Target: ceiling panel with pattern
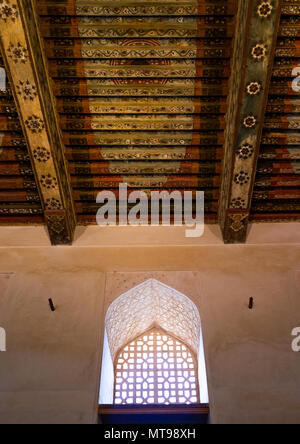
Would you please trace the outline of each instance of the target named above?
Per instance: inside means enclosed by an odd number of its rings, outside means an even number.
[[[223,150],[226,105],[236,2],[229,0],[188,0],[138,1],[119,0],[115,2],[86,0],[50,1],[39,1],[40,24],[49,63],[71,175],[79,222],[95,222],[97,193],[103,189],[118,190],[120,182],[126,182],[131,190],[159,190],[163,189],[202,190],[206,191],[206,208],[207,220],[216,221],[218,206],[221,166]]]
[[[28,152],[26,141],[24,137],[15,102],[12,93],[9,81],[6,74],[2,58],[0,56],[0,64],[2,80],[0,94],[0,224],[12,224],[43,223],[43,211],[37,187]]]
[[[282,12],[271,83],[257,172],[256,182],[252,204],[252,219],[256,221],[276,221],[299,220],[300,216],[300,89],[300,0],[284,0],[282,7]]]
[[[119,184],[126,182],[130,191],[181,190],[204,191],[206,219],[207,223],[215,223],[218,219],[221,180],[232,167],[224,162],[225,140],[224,130],[232,125],[228,111],[228,98],[233,90],[229,81],[234,60],[233,53],[233,38],[237,28],[236,42],[242,32],[246,42],[249,36],[236,24],[238,0],[114,0],[41,0],[35,2],[38,14],[38,24],[42,39],[57,110],[79,224],[95,223],[99,206],[96,202],[97,194],[103,190],[113,191],[118,198]],[[250,221],[260,222],[300,220],[300,141],[299,137],[300,85],[300,0],[282,0],[281,18],[264,124],[251,208]],[[8,79],[5,92],[0,78],[0,224],[44,223],[43,206],[40,197],[12,90],[17,102],[19,85],[10,85]],[[15,13],[11,0],[3,0],[0,13],[3,20]],[[255,0],[259,8],[264,8],[266,21],[275,9],[271,0]],[[0,70],[5,67],[0,56]]]

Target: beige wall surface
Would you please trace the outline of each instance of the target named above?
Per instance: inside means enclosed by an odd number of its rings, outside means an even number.
[[[283,241],[271,239],[269,230],[264,237],[260,227],[257,243],[252,236],[252,242],[243,246],[225,246],[210,232],[208,238],[195,246],[187,245],[164,244],[160,246],[155,242],[142,246],[132,244],[100,246],[91,233],[87,232],[86,243],[82,234],[73,247],[49,247],[41,234],[41,241],[37,241],[39,232],[37,227],[34,247],[15,230],[16,244],[7,236],[0,250],[0,326],[7,330],[7,352],[0,353],[0,423],[79,423],[88,424],[95,423],[100,373],[105,311],[111,301],[133,286],[153,277],[183,293],[194,301],[199,308],[203,329],[213,423],[300,423],[300,354],[291,351],[292,330],[300,325],[300,243],[292,243],[285,233]],[[57,310],[53,313],[49,310],[48,298],[53,298]],[[254,297],[254,310],[248,310],[249,297]],[[5,233],[0,231],[0,238],[5,239]]]

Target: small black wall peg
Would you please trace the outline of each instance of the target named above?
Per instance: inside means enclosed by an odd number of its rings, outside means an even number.
[[[249,300],[249,309],[252,310],[254,306],[254,300],[252,296]]]
[[[52,312],[54,312],[56,309],[52,300],[53,299],[49,299],[49,305]]]

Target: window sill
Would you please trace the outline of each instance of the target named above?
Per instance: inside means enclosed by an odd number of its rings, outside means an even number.
[[[99,405],[99,423],[102,424],[209,424],[209,404],[194,404],[192,405],[127,405],[123,406],[109,405]]]

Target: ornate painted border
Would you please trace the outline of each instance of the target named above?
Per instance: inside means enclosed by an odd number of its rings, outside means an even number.
[[[281,0],[243,0],[239,5],[232,70],[230,94],[228,103],[227,126],[225,133],[225,149],[219,217],[225,243],[242,243],[246,241],[248,224],[259,152],[262,134],[275,48],[278,33],[281,5]]]
[[[0,42],[5,63],[10,77],[15,99],[29,149],[32,164],[43,205],[45,218],[48,227],[51,240],[53,244],[67,244],[72,242],[76,222],[76,218],[69,175],[64,154],[65,149],[63,144],[55,108],[55,102],[52,93],[36,17],[34,0],[3,0],[0,4]]]

